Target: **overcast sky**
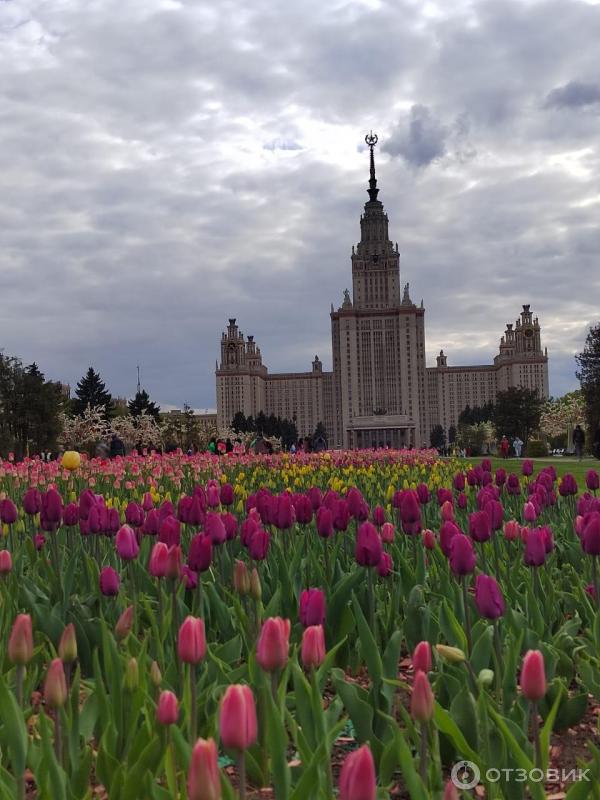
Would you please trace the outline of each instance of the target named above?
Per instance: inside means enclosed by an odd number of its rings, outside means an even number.
[[[331,367],[329,311],[351,284],[350,252],[359,235],[359,216],[367,196],[368,160],[362,139],[370,128],[380,135],[376,170],[393,237],[401,249],[401,282],[410,281],[412,300],[425,302],[428,364],[443,346],[452,365],[490,362],[507,321],[515,321],[524,302],[539,316],[550,357],[550,391],[555,395],[576,387],[573,354],[582,348],[588,326],[600,318],[600,5],[594,2],[533,0],[336,0],[220,0],[0,0],[0,348],[29,362],[35,359],[47,376],[74,384],[91,363],[100,371],[113,395],[132,396],[140,363],[144,387],[162,404],[215,407],[214,367],[227,317],[236,317],[243,332],[254,334],[270,371],[309,369],[315,352]]]

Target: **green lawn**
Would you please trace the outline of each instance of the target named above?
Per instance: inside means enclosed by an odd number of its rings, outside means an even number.
[[[585,458],[580,462],[574,457],[556,457],[552,458],[533,458],[535,476],[544,466],[553,465],[558,475],[561,476],[568,472],[574,476],[580,489],[585,489],[585,474],[590,468],[600,472],[600,461],[592,457]],[[521,473],[523,459],[510,458],[506,459],[491,457],[492,466],[494,470],[501,466],[509,472]],[[457,459],[466,463],[476,464],[481,462],[481,457],[473,457],[469,459]]]

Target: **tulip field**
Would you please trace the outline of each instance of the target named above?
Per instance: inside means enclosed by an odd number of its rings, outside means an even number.
[[[589,469],[584,481],[524,459],[512,473],[484,461],[441,460],[435,451],[378,451],[285,455],[136,455],[107,461],[66,453],[61,462],[0,462],[0,642],[0,799],[135,800],[270,798],[277,800],[454,799],[461,797],[560,799],[600,798],[600,611],[600,498],[598,473]]]

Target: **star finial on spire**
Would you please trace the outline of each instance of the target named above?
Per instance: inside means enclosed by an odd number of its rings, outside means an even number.
[[[365,137],[365,142],[368,146],[370,150],[370,176],[368,193],[371,201],[372,202],[376,201],[378,193],[377,182],[375,172],[374,149],[378,141],[378,136],[371,131]]]

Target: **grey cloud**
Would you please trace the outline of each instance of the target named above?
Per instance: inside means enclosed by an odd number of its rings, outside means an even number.
[[[278,137],[263,145],[263,149],[274,151],[276,150],[291,151],[303,150],[303,146],[298,142],[297,142],[292,139]]]
[[[547,95],[545,106],[548,108],[579,108],[593,105],[600,104],[600,84],[587,83],[576,81],[572,81],[562,86],[554,89]]]
[[[236,316],[243,330],[256,336],[270,369],[307,369],[316,351],[330,367],[329,303],[340,304],[343,289],[351,284],[350,251],[357,239],[368,174],[368,155],[356,153],[355,143],[372,125],[382,138],[377,175],[393,238],[400,244],[402,279],[410,281],[412,297],[426,301],[428,352],[447,345],[453,364],[491,358],[506,321],[514,319],[525,301],[539,314],[551,355],[551,391],[574,386],[572,355],[583,342],[586,324],[594,319],[600,296],[596,197],[600,167],[594,114],[550,114],[541,107],[550,87],[563,87],[568,76],[596,74],[600,7],[545,0],[533,4],[519,0],[446,5],[438,17],[426,17],[413,1],[381,2],[376,9],[359,2],[287,4],[226,0],[218,6],[158,0],[43,3],[21,0],[20,5],[0,2],[0,297],[0,345],[29,361],[36,359],[48,375],[74,384],[91,362],[100,370],[115,394],[132,394],[139,362],[148,391],[164,403],[214,406],[214,366],[220,334],[229,316]],[[27,16],[33,23],[11,30],[14,23]]]

